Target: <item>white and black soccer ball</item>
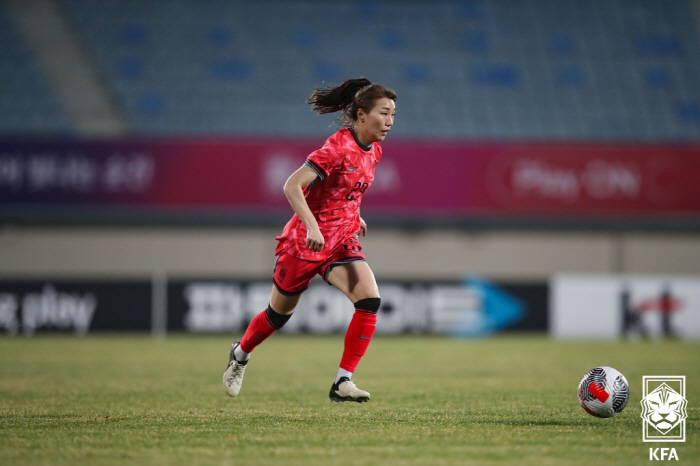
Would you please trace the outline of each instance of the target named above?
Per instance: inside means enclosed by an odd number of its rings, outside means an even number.
[[[578,398],[583,408],[590,414],[597,417],[607,418],[616,416],[624,409],[627,404],[629,397],[629,386],[627,380],[620,372],[613,368],[605,366],[594,368],[584,375],[578,387]]]

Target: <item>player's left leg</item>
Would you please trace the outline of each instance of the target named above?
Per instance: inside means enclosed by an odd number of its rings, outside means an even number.
[[[328,275],[328,282],[343,292],[355,304],[355,311],[345,336],[344,349],[336,379],[331,389],[329,396],[332,401],[349,401],[364,402],[370,400],[370,393],[357,388],[351,378],[357,366],[364,355],[372,339],[376,326],[377,313],[381,302],[375,278],[368,264],[362,260],[333,267]]]

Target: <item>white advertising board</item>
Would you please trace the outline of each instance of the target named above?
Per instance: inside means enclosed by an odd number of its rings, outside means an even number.
[[[636,275],[560,274],[552,277],[550,282],[549,331],[552,336],[559,338],[592,338],[611,339],[623,336],[649,338],[675,337],[693,339],[700,339],[700,276],[650,275]]]

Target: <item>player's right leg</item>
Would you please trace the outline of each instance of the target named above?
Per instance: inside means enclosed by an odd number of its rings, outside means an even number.
[[[223,376],[223,383],[228,395],[234,397],[238,395],[240,391],[246,366],[252,350],[264,341],[275,332],[284,326],[291,316],[299,300],[300,295],[286,296],[282,294],[273,286],[269,307],[255,316],[248,326],[240,342],[236,342],[232,344],[229,356],[229,362]]]
[[[302,292],[307,288],[310,281],[316,272],[316,264],[299,260],[283,252],[277,259],[273,277],[273,285],[268,308],[255,316],[248,326],[240,342],[235,342],[231,347],[229,355],[229,362],[223,376],[223,383],[228,395],[234,397],[239,394],[245,370],[251,352],[259,345],[274,333],[285,325],[294,311],[298,303]]]

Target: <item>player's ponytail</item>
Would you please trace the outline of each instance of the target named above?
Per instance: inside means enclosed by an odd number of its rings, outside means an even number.
[[[345,126],[350,126],[357,120],[357,110],[361,108],[368,113],[374,106],[376,101],[382,98],[387,98],[396,101],[396,93],[392,90],[377,84],[372,84],[367,78],[357,78],[348,80],[336,87],[332,88],[327,87],[315,89],[307,101],[317,113],[324,114],[342,112],[338,120]]]

